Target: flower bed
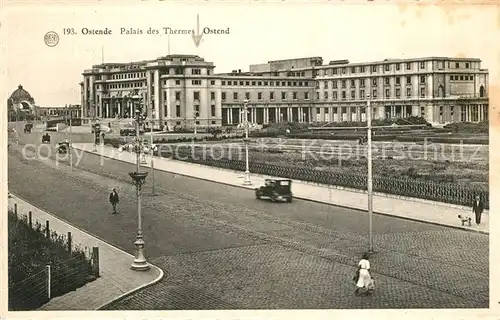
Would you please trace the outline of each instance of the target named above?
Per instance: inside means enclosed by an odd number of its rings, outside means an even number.
[[[24,310],[35,310],[50,300],[48,296],[46,265],[51,265],[51,297],[57,297],[74,290],[97,278],[95,270],[85,252],[79,249],[68,250],[67,238],[50,231],[50,237],[46,238],[46,230],[38,223],[30,227],[26,216],[20,218],[13,211],[9,210],[8,215],[8,238],[9,310],[13,311]]]

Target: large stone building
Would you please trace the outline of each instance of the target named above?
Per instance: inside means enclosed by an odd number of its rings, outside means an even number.
[[[488,71],[481,68],[481,60],[473,58],[452,58],[436,57],[409,59],[387,59],[383,61],[360,63],[351,63],[347,60],[332,61],[325,65],[320,57],[281,60],[250,66],[249,73],[238,70],[224,74],[214,74],[215,65],[195,55],[170,55],[153,60],[128,63],[109,63],[98,65],[83,72],[84,80],[81,84],[83,117],[111,118],[116,116],[129,117],[133,114],[134,90],[138,91],[147,110],[149,120],[153,118],[156,126],[192,126],[196,123],[201,126],[217,126],[241,123],[244,100],[249,99],[249,118],[252,122],[263,124],[285,121],[315,122],[366,121],[366,101],[369,96],[375,119],[388,119],[421,116],[431,123],[472,122],[488,120]]]

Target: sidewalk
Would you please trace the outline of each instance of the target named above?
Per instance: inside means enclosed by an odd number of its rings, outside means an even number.
[[[50,229],[61,235],[67,235],[68,231],[72,233],[74,247],[88,248],[99,247],[100,277],[76,290],[52,299],[38,310],[64,311],[69,310],[97,310],[122,297],[159,281],[163,276],[163,271],[152,264],[150,270],[141,272],[131,270],[130,265],[135,257],[63,221],[48,213],[33,206],[12,194],[9,200],[9,208],[14,208],[14,204],[17,203],[18,215],[27,215],[31,209],[33,222],[39,221],[43,226],[48,219]]]
[[[487,210],[483,214],[480,226],[475,226],[471,208],[421,199],[376,193],[373,194],[373,212],[381,214],[390,215],[408,219],[421,221],[489,234],[489,215]],[[154,162],[155,169],[192,177],[230,185],[252,189],[263,185],[265,178],[274,178],[269,176],[251,174],[251,180],[253,185],[247,186],[242,185],[244,176],[243,172],[235,171],[170,159],[155,157]],[[294,197],[339,206],[367,211],[368,201],[366,191],[349,189],[335,186],[324,185],[302,181],[294,180],[292,187]],[[94,152],[91,144],[74,143],[73,148],[87,152],[101,154],[105,157],[112,158],[131,163],[136,163],[136,154],[127,152],[120,152],[112,147],[106,146],[99,148]],[[461,226],[458,214],[472,217],[472,226]],[[141,166],[150,167],[150,157],[146,164]]]

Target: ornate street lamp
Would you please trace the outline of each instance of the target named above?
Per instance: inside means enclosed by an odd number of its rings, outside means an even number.
[[[366,107],[367,115],[367,145],[368,143],[367,158],[368,174],[367,180],[368,202],[369,224],[369,252],[372,253],[373,251],[373,224],[372,220],[373,212],[373,192],[372,188],[373,183],[372,174],[372,111],[370,102],[370,94],[367,94],[367,103]]]
[[[196,110],[194,113],[194,135],[198,134],[197,133],[197,120],[199,116],[199,111]]]
[[[249,139],[248,135],[249,133],[248,112],[248,103],[251,101],[245,98],[244,103],[244,114],[245,136],[244,140],[245,144],[245,157],[246,165],[245,176],[244,180],[243,185],[250,185],[252,184],[250,179],[249,164]]]
[[[146,118],[141,114],[140,105],[141,97],[136,93],[132,98],[134,102],[138,100],[138,105],[135,111],[136,131],[136,137],[134,145],[134,149],[136,153],[136,172],[130,172],[129,174],[136,188],[138,223],[137,235],[134,244],[136,247],[136,256],[130,268],[137,271],[144,271],[149,269],[150,267],[145,257],[144,251],[145,243],[143,239],[142,228],[141,203],[141,190],[147,176],[147,172],[140,172],[140,154],[144,151],[144,147],[140,137],[140,125]]]

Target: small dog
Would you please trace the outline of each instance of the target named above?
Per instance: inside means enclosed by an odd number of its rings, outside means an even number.
[[[458,217],[460,220],[462,224],[463,227],[466,224],[464,223],[468,223],[469,226],[471,226],[471,224],[472,218],[467,216],[458,215]]]

